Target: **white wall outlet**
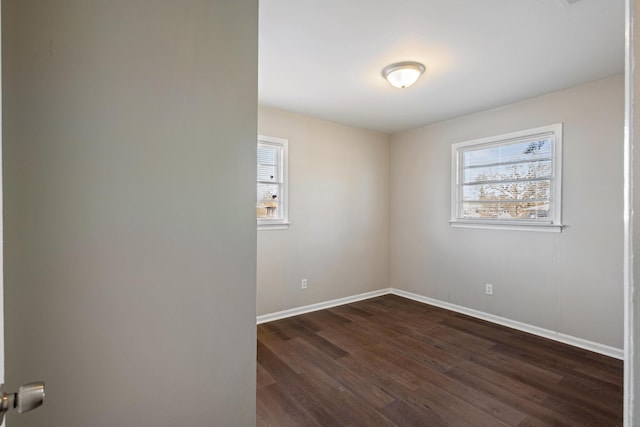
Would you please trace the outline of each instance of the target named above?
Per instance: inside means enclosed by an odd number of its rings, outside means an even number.
[[[307,279],[305,278],[306,279],[302,279],[301,285],[301,289],[307,289],[308,283]]]
[[[488,295],[493,295],[493,285],[491,284],[486,284],[485,287],[485,293]]]

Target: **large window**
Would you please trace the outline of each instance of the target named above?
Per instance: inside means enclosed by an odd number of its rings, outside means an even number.
[[[288,141],[284,139],[262,136],[258,136],[257,155],[257,194],[256,215],[259,228],[286,228],[288,224],[287,181]]]
[[[482,139],[453,144],[452,149],[452,193],[451,222],[452,226],[495,228],[513,228],[533,230],[561,231],[561,182],[562,124],[548,126]]]

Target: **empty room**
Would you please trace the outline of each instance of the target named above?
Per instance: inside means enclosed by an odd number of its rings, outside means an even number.
[[[546,425],[623,426],[624,280],[625,2],[621,0],[458,1],[346,2],[298,2],[291,0],[261,0],[259,15],[259,90],[257,164],[257,425],[518,426]]]
[[[640,11],[633,0],[403,0],[395,1],[189,0],[0,0],[2,57],[0,351],[0,424],[12,426],[94,427],[133,426],[633,426],[638,424],[636,343],[640,342],[640,303],[633,285],[640,280],[640,232],[640,156],[634,156],[634,129],[640,129],[640,69],[633,66],[640,49]]]

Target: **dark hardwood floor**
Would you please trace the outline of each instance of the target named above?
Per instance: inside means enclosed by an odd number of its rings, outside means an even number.
[[[257,409],[257,426],[457,426],[622,426],[622,380],[623,362],[583,350],[396,296],[388,295],[377,298],[264,324],[258,326]]]

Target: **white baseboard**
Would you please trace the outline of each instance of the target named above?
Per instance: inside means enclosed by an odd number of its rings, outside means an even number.
[[[419,295],[414,293],[392,288],[390,293],[395,295],[463,314],[521,331],[546,338],[614,358],[624,360],[624,350],[557,332],[483,312]]]
[[[347,304],[376,297],[392,293],[391,288],[369,292],[347,297],[332,300],[300,307],[263,315],[257,316],[257,324],[273,321],[298,315],[321,310]]]
[[[257,324],[273,321],[298,315],[334,307],[380,296],[388,294],[392,294],[459,313],[514,329],[560,342],[624,361],[624,350],[553,331],[480,311],[449,303],[394,288],[389,288],[380,290],[337,299],[263,315],[257,317]]]

